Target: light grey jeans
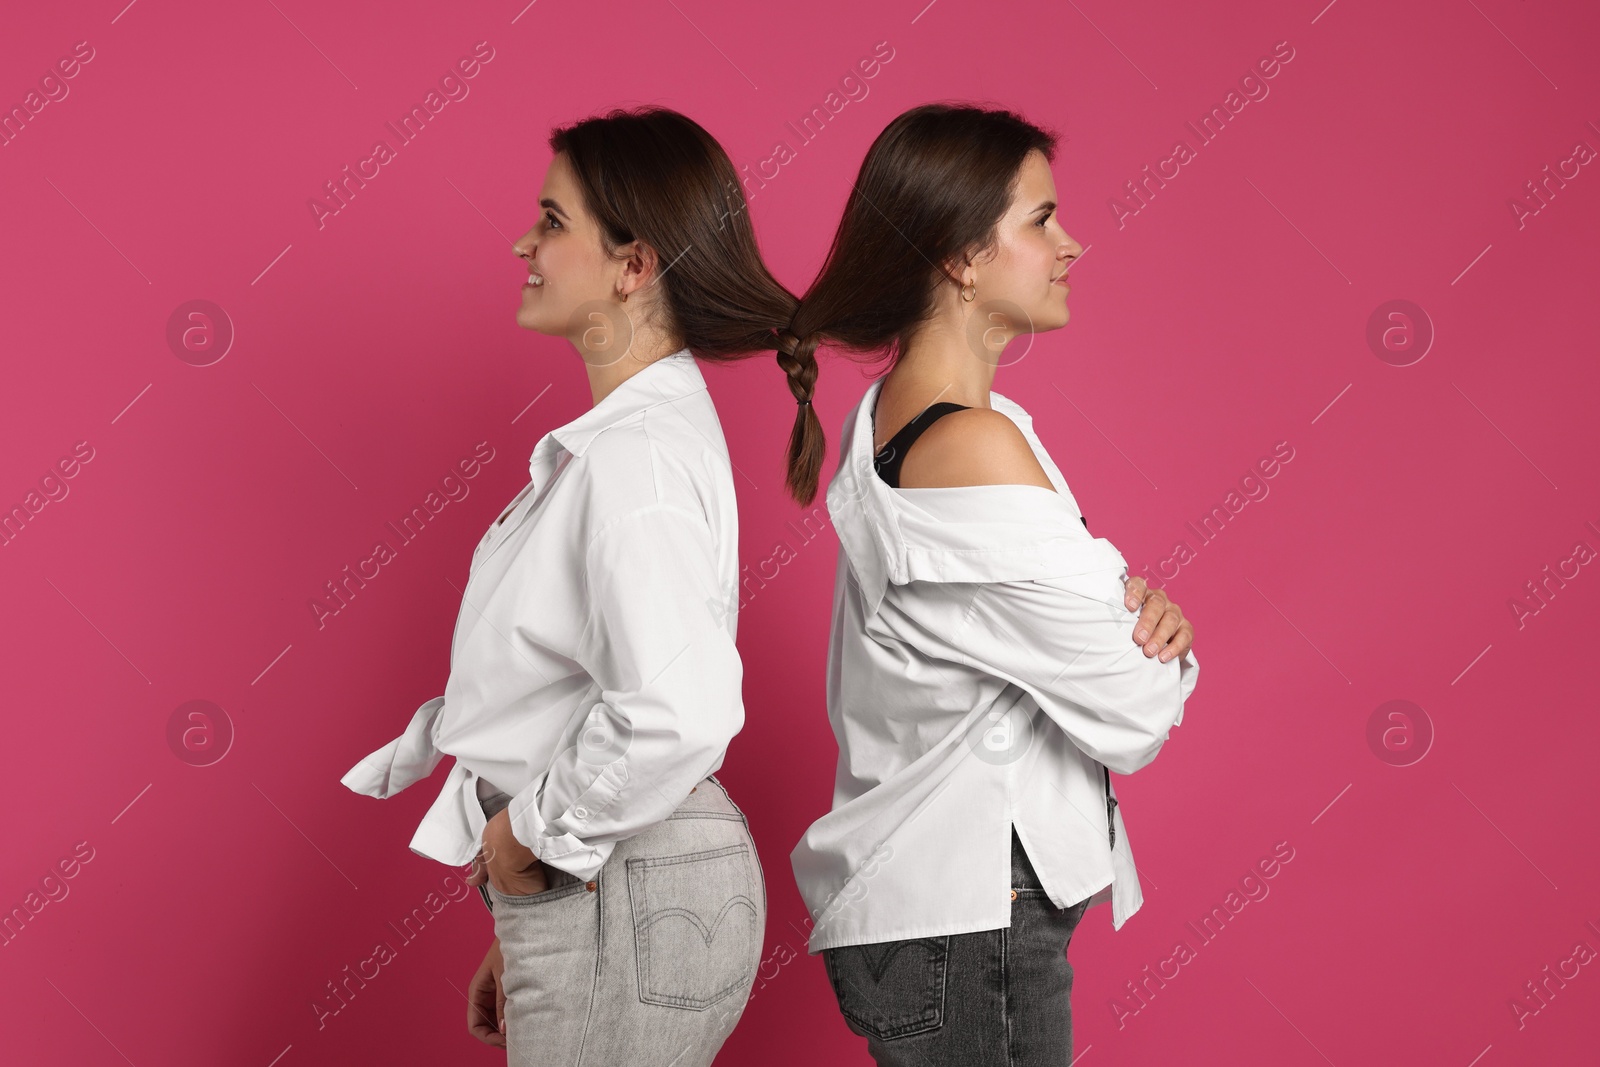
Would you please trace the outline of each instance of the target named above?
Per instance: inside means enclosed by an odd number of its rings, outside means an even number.
[[[748,1001],[763,947],[767,903],[761,867],[745,817],[714,776],[704,779],[667,820],[619,843],[592,882],[547,865],[548,889],[532,895],[507,895],[490,885],[482,886],[502,952],[509,1067],[708,1067]],[[492,817],[509,799],[496,791],[480,796],[486,814]]]

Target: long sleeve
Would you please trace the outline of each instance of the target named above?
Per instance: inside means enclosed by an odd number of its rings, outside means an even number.
[[[1197,684],[1198,664],[1192,653],[1166,663],[1145,655],[1130,635],[1139,613],[1125,609],[1122,568],[1103,568],[1067,577],[980,584],[953,644],[969,662],[1024,689],[1083,752],[1118,774],[1132,773],[1155,759],[1171,728],[1181,722],[1184,702]]]
[[[575,656],[601,690],[574,742],[558,754],[546,771],[515,796],[508,808],[513,834],[544,861],[586,880],[601,868],[616,843],[666,819],[704,776],[718,769],[725,746],[743,725],[742,666],[731,631],[710,531],[703,516],[674,505],[653,504],[613,521],[594,537],[585,554],[588,618]]]

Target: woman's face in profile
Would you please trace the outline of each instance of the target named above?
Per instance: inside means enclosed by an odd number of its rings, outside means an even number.
[[[1058,218],[1056,189],[1048,159],[1039,151],[1030,152],[1020,170],[1013,200],[997,226],[994,247],[973,260],[976,274],[976,302],[990,321],[1007,320],[1013,334],[1041,332],[1062,328],[1068,320],[1066,272],[1072,261],[1081,254],[1083,248],[1066,233]]]
[[[530,273],[521,291],[521,302],[517,312],[518,326],[549,335],[569,337],[577,345],[585,331],[595,327],[590,315],[603,316],[616,300],[615,284],[621,266],[604,252],[598,225],[586,212],[584,201],[564,152],[555,154],[547,170],[539,197],[541,213],[539,222],[513,244],[516,254],[525,260]]]

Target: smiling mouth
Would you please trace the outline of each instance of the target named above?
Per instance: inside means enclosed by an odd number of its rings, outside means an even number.
[[[530,274],[523,286],[524,289],[535,289],[540,288],[546,283],[541,275],[534,274]]]

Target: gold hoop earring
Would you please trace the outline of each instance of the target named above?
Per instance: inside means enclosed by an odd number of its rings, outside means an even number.
[[[628,299],[628,292],[623,292],[620,294],[621,302],[626,303]]]
[[[975,299],[976,291],[975,283],[968,283],[967,285],[963,285],[961,289],[961,296],[964,302],[970,302]]]

